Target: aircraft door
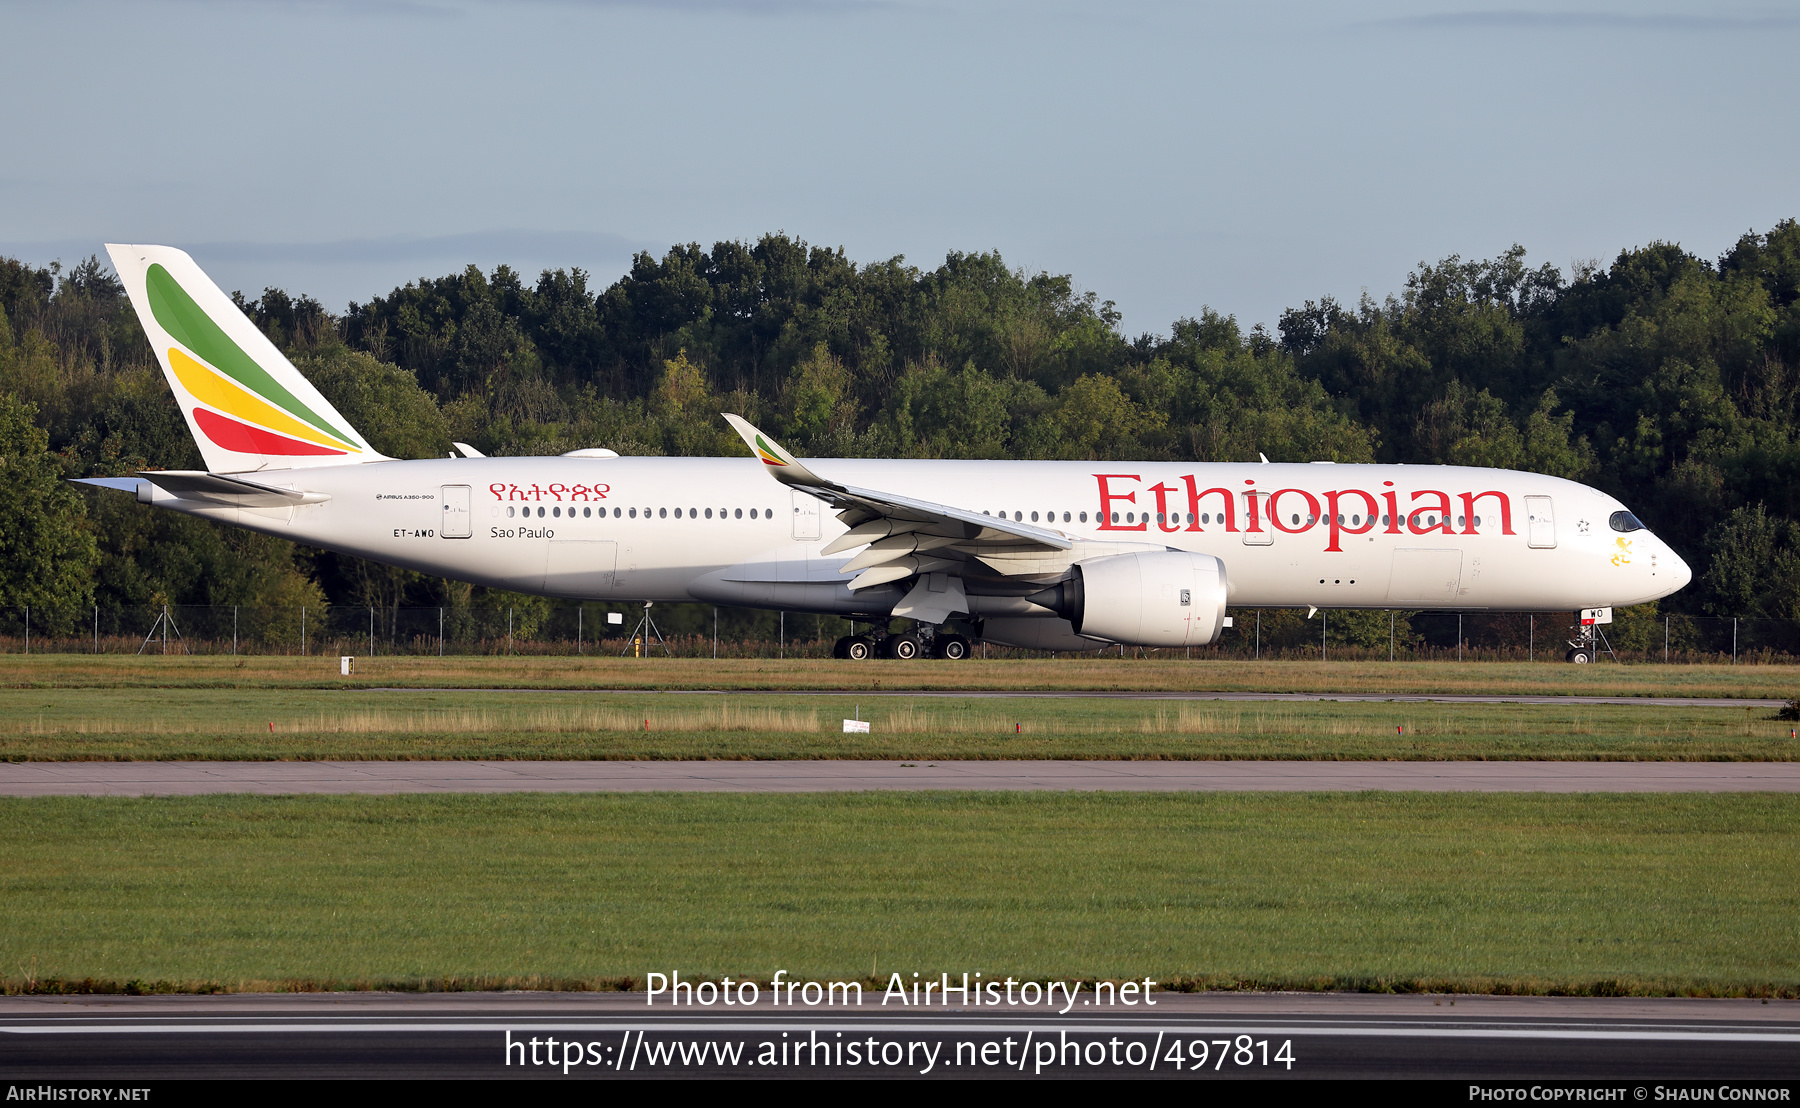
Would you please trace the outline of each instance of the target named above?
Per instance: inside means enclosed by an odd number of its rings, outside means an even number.
[[[1458,598],[1462,568],[1462,551],[1458,549],[1402,549],[1394,550],[1387,601],[1395,606],[1428,608],[1454,606]]]
[[[618,543],[610,540],[570,540],[554,538],[545,544],[546,551],[545,572],[542,589],[551,595],[570,598],[591,599],[604,598],[614,593],[617,581]]]
[[[1524,496],[1526,509],[1528,530],[1528,548],[1553,548],[1557,546],[1556,539],[1552,500],[1549,496]]]
[[[796,489],[792,491],[793,517],[793,538],[797,540],[816,540],[821,537],[820,501],[808,494]]]
[[[471,487],[466,485],[441,486],[442,505],[443,509],[439,532],[440,536],[446,538],[470,538],[472,533]]]
[[[1248,492],[1246,496],[1245,513],[1245,529],[1242,534],[1242,540],[1245,545],[1272,545],[1274,530],[1269,521],[1267,509],[1268,493]],[[1249,520],[1253,514],[1260,522],[1260,531],[1249,531]],[[1262,503],[1252,503],[1260,495]]]

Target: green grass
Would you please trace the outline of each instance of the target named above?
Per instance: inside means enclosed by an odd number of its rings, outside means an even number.
[[[0,690],[0,760],[341,759],[1093,758],[1098,759],[1538,759],[1791,760],[1800,758],[1800,742],[1766,709],[1621,706],[1171,701],[1096,699],[817,696],[268,689],[88,689]],[[843,735],[839,720],[857,714],[874,725],[868,735]]]
[[[1270,794],[937,794],[452,796],[0,800],[0,961],[9,990],[87,988],[493,987],[510,982],[594,987],[659,971],[768,978],[778,968],[806,977],[864,979],[898,970],[1040,977],[1134,977],[1214,985],[1795,995],[1800,978],[1800,797],[1780,795]]]
[[[339,677],[336,657],[244,656],[0,655],[0,688],[330,688],[388,686],[443,688],[645,689],[650,690],[734,689],[1172,691],[1231,691],[1748,697],[1788,699],[1800,695],[1800,667],[1772,665],[1569,665],[1561,663],[1225,661],[1199,655],[1190,661],[1177,657],[1122,658],[1108,654],[1035,660],[899,661],[633,659],[611,657],[358,657],[353,678]]]

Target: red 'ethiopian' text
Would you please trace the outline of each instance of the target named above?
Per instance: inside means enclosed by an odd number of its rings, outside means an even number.
[[[1245,489],[1202,488],[1192,475],[1183,476],[1179,485],[1164,483],[1122,491],[1121,482],[1143,483],[1137,474],[1095,474],[1100,504],[1100,530],[1147,532],[1153,521],[1160,532],[1204,532],[1203,516],[1227,532],[1301,534],[1323,525],[1327,533],[1326,552],[1342,552],[1341,537],[1367,534],[1378,527],[1388,535],[1476,534],[1477,514],[1488,500],[1497,508],[1502,535],[1514,535],[1509,497],[1499,490],[1455,492],[1442,491],[1426,489],[1403,494],[1388,480],[1379,494],[1360,489],[1313,491],[1296,488],[1257,490],[1253,479],[1244,480]]]

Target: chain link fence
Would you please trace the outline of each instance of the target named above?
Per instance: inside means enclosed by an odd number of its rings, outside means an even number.
[[[0,608],[0,653],[376,656],[635,655],[748,658],[829,657],[836,638],[853,630],[849,621],[810,614],[757,612],[700,605],[657,605],[648,610],[656,632],[643,625],[644,606],[598,603],[559,607],[540,605],[488,608],[339,606],[300,608],[188,605],[82,609]],[[1111,648],[1115,654],[1273,660],[1434,660],[1563,662],[1575,632],[1569,612],[1496,613],[1265,609],[1231,611],[1232,623],[1214,645],[1176,651]],[[1683,664],[1792,664],[1800,662],[1800,621],[1678,615],[1647,608],[1618,610],[1595,644],[1602,660]],[[988,645],[980,652],[989,657],[1050,657],[1054,654]]]
[[[647,613],[642,605],[594,604],[562,607],[531,605],[492,608],[341,606],[283,608],[181,605],[82,609],[0,608],[0,654],[254,655],[337,656],[667,655],[685,657],[739,657],[830,656],[834,640],[852,629],[847,621],[808,614],[751,612],[700,605],[655,605]]]

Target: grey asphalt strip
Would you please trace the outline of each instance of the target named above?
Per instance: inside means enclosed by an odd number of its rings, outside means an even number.
[[[1226,791],[1631,792],[1800,792],[1800,762],[1352,761],[584,761],[519,761],[0,762],[0,796],[162,796],[228,793],[291,794],[499,793],[506,792],[724,792],[769,793],[931,790],[1201,792]]]
[[[839,1010],[774,1004],[764,976],[757,1003],[731,1007],[653,1003],[647,992],[367,992],[0,996],[0,1032],[22,1027],[116,1025],[134,1021],[353,1019],[357,1020],[509,1018],[528,1019],[655,1017],[783,1016],[795,1007],[809,1015],[844,1015]],[[1516,1021],[1545,1021],[1553,1026],[1582,1022],[1703,1028],[1774,1027],[1800,1039],[1800,1000],[1740,998],[1510,996],[1479,994],[1280,992],[1157,993],[1155,1009],[1115,1007],[1103,1014],[1123,1019],[1168,1015],[1187,1017],[1383,1022],[1424,1019],[1436,1024],[1498,1025]],[[900,1022],[947,1011],[881,1003],[881,990],[871,988],[855,1015],[888,1017]],[[1009,1017],[1050,1014],[1014,1006],[1000,1011]],[[968,1006],[957,1005],[951,1014],[975,1014]]]
[[[149,997],[0,998],[0,1066],[14,1082],[134,1080],[206,1077],[456,1078],[855,1077],[977,1076],[1234,1078],[1457,1078],[1463,1085],[1433,1091],[1471,1100],[1469,1080],[1543,1083],[1621,1072],[1604,1099],[1647,1100],[1646,1080],[1713,1078],[1716,1099],[1786,1099],[1800,1027],[1792,1001],[1315,994],[1155,994],[1118,1003],[1103,1001],[1091,981],[1062,981],[1068,1003],[1042,1004],[1007,980],[1006,1002],[900,1004],[878,987],[827,1004],[761,988],[754,1004],[649,1003],[649,994],[330,994]],[[1531,1085],[1545,1100],[1570,1091]]]
[[[873,698],[1039,699],[1094,699],[1164,701],[1417,703],[1512,704],[1584,706],[1596,705],[1780,709],[1788,700],[1757,698],[1544,695],[1499,695],[1347,693],[1219,692],[998,691],[976,690],[954,691],[821,690],[787,689],[770,690],[595,688],[581,689],[527,688],[448,688],[420,686],[414,687],[370,687],[359,692],[425,692],[653,695],[702,695]]]

